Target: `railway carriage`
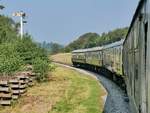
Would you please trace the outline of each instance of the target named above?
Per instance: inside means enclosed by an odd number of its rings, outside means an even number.
[[[131,103],[133,113],[150,113],[150,0],[140,0],[139,4],[134,16],[131,24],[125,41],[123,47],[123,60],[124,74],[126,77],[127,90]]]
[[[98,67],[102,66],[102,59],[103,55],[102,57],[102,51],[103,47],[96,47],[94,48],[86,49],[85,53],[86,55],[86,64],[96,66],[94,67]]]
[[[117,75],[122,75],[120,76],[116,76],[117,78],[121,78],[120,77],[124,79],[127,87],[127,91],[129,98],[132,110],[132,113],[150,113],[150,0],[140,0],[139,4],[132,21],[127,35],[125,41],[116,42],[112,44],[107,45],[97,49],[96,48],[77,50],[72,52],[72,60],[74,65],[84,65],[84,67],[89,66],[97,68],[103,67],[109,70]],[[122,71],[122,65],[123,67],[123,74]],[[118,79],[117,81],[114,82],[118,82]],[[123,48],[123,53],[122,51]]]
[[[112,72],[117,74],[118,75],[122,75],[122,47],[124,39],[123,41],[123,39],[120,41],[118,41],[114,43],[107,45],[103,47],[103,66]]]
[[[117,42],[100,47],[97,47],[85,49],[76,50],[72,52],[72,59],[73,65],[84,67],[91,68],[89,69],[97,71],[99,70],[106,69],[115,74],[110,76],[112,77],[109,78],[115,78],[114,76],[122,75],[122,49],[123,41],[125,40],[120,40],[122,41],[117,41]]]
[[[76,50],[72,52],[72,61],[73,65],[80,66],[86,63],[85,50],[79,49],[81,50]]]

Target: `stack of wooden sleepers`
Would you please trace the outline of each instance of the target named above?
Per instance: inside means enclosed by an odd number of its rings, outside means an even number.
[[[33,82],[33,81],[35,78],[35,74],[30,72],[23,72],[16,74],[16,76],[10,77],[1,77],[0,80],[0,105],[11,105],[12,101],[17,99],[23,94],[27,91],[27,87],[30,87],[34,85]]]

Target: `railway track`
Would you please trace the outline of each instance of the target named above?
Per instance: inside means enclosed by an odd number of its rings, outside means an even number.
[[[58,65],[65,66],[65,67],[70,68],[82,73],[92,76],[99,80],[99,81],[104,87],[107,90],[108,94],[106,100],[104,109],[104,113],[131,113],[130,106],[129,107],[129,103],[130,102],[126,101],[126,99],[127,98],[125,92],[116,84],[112,81],[105,77],[97,73],[93,72],[83,69],[76,68],[70,65],[62,64],[64,63],[57,63],[59,62],[55,63]]]

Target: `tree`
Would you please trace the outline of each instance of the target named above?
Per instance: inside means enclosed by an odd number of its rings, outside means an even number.
[[[76,40],[67,45],[64,49],[65,52],[69,52],[73,50],[79,49],[88,48],[99,46],[102,46],[113,42],[118,41],[124,38],[125,38],[126,35],[128,30],[128,27],[124,27],[126,28],[121,28],[113,30],[114,31],[110,31],[107,33],[102,33],[102,35],[100,36],[96,33],[88,33],[84,34],[81,36]]]
[[[44,41],[43,43],[39,44],[40,46],[41,47],[45,49],[45,51],[46,49],[48,53],[51,54],[55,54],[59,52],[63,52],[63,48],[65,48],[61,45],[60,44],[51,42],[52,43],[47,43]]]
[[[71,43],[65,47],[65,51],[71,51],[77,49],[87,48],[96,46],[97,41],[98,40],[96,39],[101,37],[96,33],[87,33],[81,36],[76,40]]]
[[[50,64],[47,54],[46,50],[33,41],[31,35],[30,35],[26,33],[21,40],[21,38],[20,38],[16,29],[17,29],[18,23],[16,23],[10,18],[4,16],[0,16],[0,52],[0,75],[12,75],[16,72],[24,69],[24,65],[25,66],[29,64],[34,65],[34,71],[37,72],[37,68],[39,70],[42,77],[42,79],[46,79],[46,75],[48,71],[48,64]],[[39,75],[37,73],[37,79]]]

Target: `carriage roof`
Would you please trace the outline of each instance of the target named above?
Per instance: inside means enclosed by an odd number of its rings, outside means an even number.
[[[92,52],[97,51],[98,51],[109,48],[118,46],[123,44],[124,40],[123,38],[122,40],[115,42],[104,46],[92,47],[94,48],[81,49],[72,51],[72,53],[79,53],[90,52],[94,51]]]
[[[72,53],[81,53],[85,52],[98,51],[103,49],[103,47],[92,47],[94,48],[81,49],[72,51]]]
[[[123,45],[124,39],[121,40],[110,44],[104,46],[103,49],[111,48]]]
[[[132,28],[134,24],[134,23],[139,15],[139,13],[141,10],[146,0],[140,0],[137,8],[134,15],[131,23],[127,34],[126,37],[125,41],[123,42],[125,42],[130,33]]]

